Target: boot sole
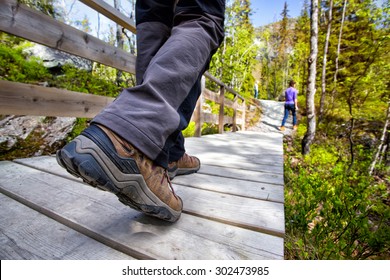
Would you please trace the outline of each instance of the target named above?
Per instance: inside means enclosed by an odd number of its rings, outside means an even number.
[[[132,169],[131,173],[124,173],[118,167],[104,152],[96,143],[83,135],[79,135],[74,140],[58,151],[56,156],[58,164],[67,170],[73,176],[82,178],[84,182],[99,189],[113,193],[117,196],[120,202],[134,209],[166,221],[174,222],[178,220],[182,212],[173,209],[160,200],[147,186],[142,175],[137,172],[137,170]],[[134,160],[130,158],[122,159],[122,163],[132,165],[136,164]]]
[[[173,171],[172,171],[168,173],[171,180],[175,177],[177,176],[193,174],[193,173],[197,173],[199,171],[200,167],[198,168],[186,168],[188,169],[182,168],[178,168],[177,170]]]

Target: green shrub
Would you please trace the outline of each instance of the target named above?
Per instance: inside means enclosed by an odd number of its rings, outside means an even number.
[[[388,253],[390,248],[390,210],[385,201],[389,201],[389,193],[384,183],[379,183],[367,175],[367,156],[365,161],[359,161],[351,172],[347,173],[348,160],[341,156],[335,145],[323,145],[312,146],[310,155],[304,158],[298,154],[285,160],[285,181],[286,245],[286,258],[291,259],[356,259],[379,258]],[[367,153],[360,147],[357,152],[361,156]]]
[[[184,137],[193,137],[195,134],[196,127],[196,123],[194,122],[190,122],[188,126],[185,130],[182,131]]]
[[[38,59],[34,58],[27,60],[25,56],[22,51],[23,48],[19,47],[14,47],[12,48],[0,43],[0,79],[12,81],[16,82],[33,83],[42,82],[50,78],[50,75],[46,68],[42,65]]]
[[[52,79],[50,86],[67,89],[68,90],[88,93],[100,95],[113,97],[117,96],[121,89],[117,86],[115,84],[113,81],[107,80],[99,76],[85,70],[80,70],[73,66],[69,65],[65,65],[63,68],[63,74]]]

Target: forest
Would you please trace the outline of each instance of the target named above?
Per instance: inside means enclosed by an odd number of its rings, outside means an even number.
[[[280,12],[279,20],[265,26],[253,26],[251,19],[253,13],[250,0],[229,0],[227,4],[225,19],[225,40],[212,59],[209,72],[239,93],[249,101],[253,99],[253,88],[257,82],[259,90],[258,99],[281,100],[290,80],[297,81],[299,112],[299,127],[293,135],[284,137],[285,216],[286,225],[285,259],[390,259],[390,88],[390,63],[389,0],[380,1],[368,0],[304,0],[299,17],[290,18],[287,2]],[[134,76],[96,63],[87,71],[70,65],[61,69],[61,75],[49,71],[38,58],[28,57],[26,51],[33,43],[0,32],[0,79],[37,84],[45,81],[51,86],[77,91],[116,96],[121,88],[133,86],[135,82]],[[101,31],[99,23],[96,30],[87,13],[82,20],[72,18],[72,6],[60,0],[37,1],[33,0],[20,0],[25,4],[84,31],[136,55],[135,36],[115,24],[109,25],[108,31]],[[113,0],[112,5],[130,17],[134,16],[134,0]],[[79,119],[69,138],[75,137],[89,120]]]

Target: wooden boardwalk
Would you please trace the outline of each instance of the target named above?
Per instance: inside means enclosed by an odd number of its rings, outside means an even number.
[[[54,157],[40,157],[0,162],[0,259],[87,259],[91,260],[144,259],[218,260],[237,259],[284,259],[284,206],[283,153],[282,134],[249,132],[229,133],[186,139],[186,151],[201,158],[202,166],[197,174],[176,177],[173,181],[173,187],[182,198],[184,203],[184,211],[179,221],[173,224],[147,216],[121,204],[114,195],[92,188],[70,175],[57,164]]]

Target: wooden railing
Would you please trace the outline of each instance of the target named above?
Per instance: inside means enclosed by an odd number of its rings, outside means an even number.
[[[130,73],[135,73],[135,56],[125,51],[110,45],[103,41],[93,36],[56,20],[40,12],[21,4],[16,0],[0,0],[0,30],[13,35],[62,51]],[[76,92],[60,89],[0,80],[0,114],[52,116],[81,117],[92,118],[114,99],[113,98]],[[204,88],[192,118],[196,123],[196,136],[201,136],[202,122],[218,123],[220,133],[224,132],[224,124],[231,124],[235,132],[238,126],[241,125],[241,130],[245,130],[245,100],[239,94],[211,75],[206,72],[204,76],[219,86],[220,92],[216,93]],[[79,0],[82,2],[132,32],[137,32],[134,23],[127,17],[103,1],[99,0]],[[211,100],[220,104],[219,116],[208,113],[202,111],[202,99]],[[224,114],[224,107],[231,107],[234,112],[233,117],[229,117]],[[234,95],[233,101],[226,98],[225,91]]]

